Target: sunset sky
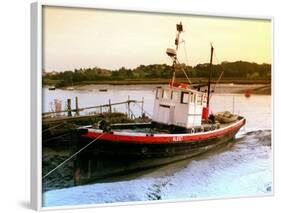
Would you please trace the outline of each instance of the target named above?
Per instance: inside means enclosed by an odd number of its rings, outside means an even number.
[[[176,33],[176,24],[181,21],[185,32],[180,37],[186,42],[180,46],[178,53],[180,62],[186,63],[193,66],[199,63],[204,63],[209,61],[210,53],[210,43],[212,42],[215,49],[214,63],[219,63],[223,61],[235,61],[240,60],[261,63],[271,63],[272,51],[272,26],[270,20],[245,19],[182,15],[176,15],[157,13],[145,13],[113,11],[90,9],[55,7],[48,7],[43,8],[43,68],[47,71],[58,71],[73,70],[79,68],[97,67],[111,69],[118,69],[123,66],[129,68],[133,68],[143,64],[171,64],[171,61],[165,52],[168,47],[174,48],[174,41]]]

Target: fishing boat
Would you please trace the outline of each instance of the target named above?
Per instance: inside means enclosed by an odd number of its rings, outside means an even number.
[[[188,158],[203,153],[220,145],[231,142],[241,127],[245,125],[246,119],[241,116],[227,114],[230,119],[219,122],[210,110],[212,61],[214,48],[211,44],[210,66],[208,88],[205,92],[192,88],[191,85],[181,83],[176,81],[176,70],[179,63],[177,56],[180,35],[183,30],[182,23],[177,25],[177,35],[175,41],[175,49],[168,48],[166,52],[171,58],[173,62],[172,67],[172,75],[170,83],[168,85],[157,87],[155,91],[154,107],[151,122],[141,123],[127,123],[111,124],[106,121],[102,121],[97,124],[78,128],[79,142],[82,146],[92,143],[87,149],[92,155],[116,162],[120,161],[127,165],[133,159],[139,159],[138,164],[127,166],[127,170],[131,168],[138,169],[161,165]]]
[[[57,88],[55,86],[51,86],[47,89],[51,90],[55,90]]]
[[[109,90],[105,89],[99,89],[99,92],[107,92]]]

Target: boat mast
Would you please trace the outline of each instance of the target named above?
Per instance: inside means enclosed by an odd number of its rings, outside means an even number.
[[[177,30],[176,40],[175,38],[176,51],[177,52],[179,44],[180,33],[183,31],[183,27],[181,21],[179,25],[178,23],[176,26]],[[177,57],[176,52],[174,56],[173,58],[172,73],[173,71],[172,77],[172,81],[171,85],[173,86],[173,85],[175,81],[176,73],[176,69]]]
[[[181,22],[179,22],[181,23],[176,25],[177,29],[178,32],[175,40],[176,50],[178,50],[179,42],[180,34],[183,30],[183,27]]]
[[[209,74],[208,84],[207,97],[207,108],[209,108],[210,94],[211,77],[212,75],[212,67],[213,53],[214,49],[211,43],[211,54],[210,59]]]

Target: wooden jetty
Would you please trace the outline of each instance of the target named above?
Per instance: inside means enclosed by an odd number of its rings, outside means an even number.
[[[71,99],[66,100],[67,105],[65,110],[59,110],[48,112],[42,113],[42,139],[43,146],[65,146],[74,145],[76,141],[76,137],[75,130],[80,126],[86,125],[90,125],[98,122],[102,120],[106,120],[112,123],[118,123],[122,122],[131,123],[138,119],[134,114],[131,109],[131,104],[135,103],[140,105],[141,113],[142,116],[145,117],[143,106],[144,104],[144,98],[140,101],[136,100],[132,100],[128,95],[128,100],[121,102],[112,103],[110,99],[109,99],[107,104],[79,108],[78,97],[75,97],[75,108],[72,110]],[[127,113],[117,112],[113,112],[112,107],[119,105],[125,105],[127,109]],[[80,113],[87,110],[97,110],[91,114],[84,114]]]
[[[112,103],[111,102],[110,98],[107,104],[92,106],[81,108],[78,107],[78,97],[75,97],[75,109],[72,109],[71,106],[71,99],[67,99],[67,109],[65,110],[56,111],[46,112],[42,113],[43,118],[48,118],[49,115],[61,114],[62,113],[67,113],[68,117],[69,117],[73,116],[72,112],[75,112],[75,115],[79,115],[80,112],[85,110],[94,109],[100,109],[100,113],[102,113],[104,108],[108,108],[108,112],[112,112],[112,106],[121,105],[125,104],[126,105],[128,106],[128,115],[129,117],[132,115],[130,107],[131,103],[140,103],[141,105],[142,114],[144,110],[143,111],[144,98],[140,101],[130,99],[130,96],[128,96],[128,100],[127,101]]]

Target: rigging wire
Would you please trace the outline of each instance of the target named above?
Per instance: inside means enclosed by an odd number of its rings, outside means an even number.
[[[183,38],[182,43],[184,43],[183,48],[184,46],[184,51],[186,63],[187,67],[189,63],[187,52],[186,46],[186,42]],[[183,34],[184,38],[186,36],[185,32],[184,30]]]
[[[199,38],[203,43],[207,42],[207,41],[207,39],[200,34],[200,35],[195,33],[195,32],[190,31],[190,28],[188,32],[192,35],[193,35],[193,37]],[[219,77],[216,82],[214,87],[214,91],[216,90],[217,86],[221,79],[224,73],[224,70],[221,71],[223,72],[221,72]],[[184,42],[184,49],[185,59],[188,66],[188,60],[186,48],[186,43],[184,39],[182,42],[183,44]],[[187,74],[180,63],[179,62],[178,60],[177,60],[180,65],[181,69],[184,73],[186,77],[190,84],[192,84],[191,80],[188,78]],[[214,52],[214,56],[218,64],[220,63],[220,61],[217,56],[215,50]],[[208,41],[208,42],[212,44],[212,42]],[[185,37],[185,32],[184,35]],[[211,95],[212,97],[212,94]]]
[[[184,69],[180,63],[178,59],[177,60],[177,61],[181,69],[185,75],[185,76],[190,84],[192,84],[191,80],[189,78]]]
[[[189,63],[188,62],[188,57],[187,53],[186,44],[185,40],[183,40],[184,46],[183,44],[184,48],[184,51],[186,63],[187,68]],[[186,77],[190,84],[192,84],[191,80],[189,79],[187,74],[186,73],[184,69],[182,69]]]
[[[224,68],[221,73],[220,74],[220,75],[215,84],[214,91],[216,90],[217,86],[221,79],[224,73]],[[221,62],[219,61],[215,51],[214,50],[214,55],[216,59],[218,64]],[[212,95],[212,93],[210,97],[211,99]]]
[[[176,61],[180,67],[183,72],[189,83],[189,84],[193,84],[192,83],[188,76],[183,67],[180,63],[177,57],[176,60]],[[186,44],[184,39],[179,43],[184,43],[184,49],[186,64],[187,67],[188,65],[188,61],[186,48],[185,44]]]
[[[185,40],[183,40],[184,46],[184,51],[186,63],[187,67],[189,63],[188,61],[188,58],[186,46]]]

